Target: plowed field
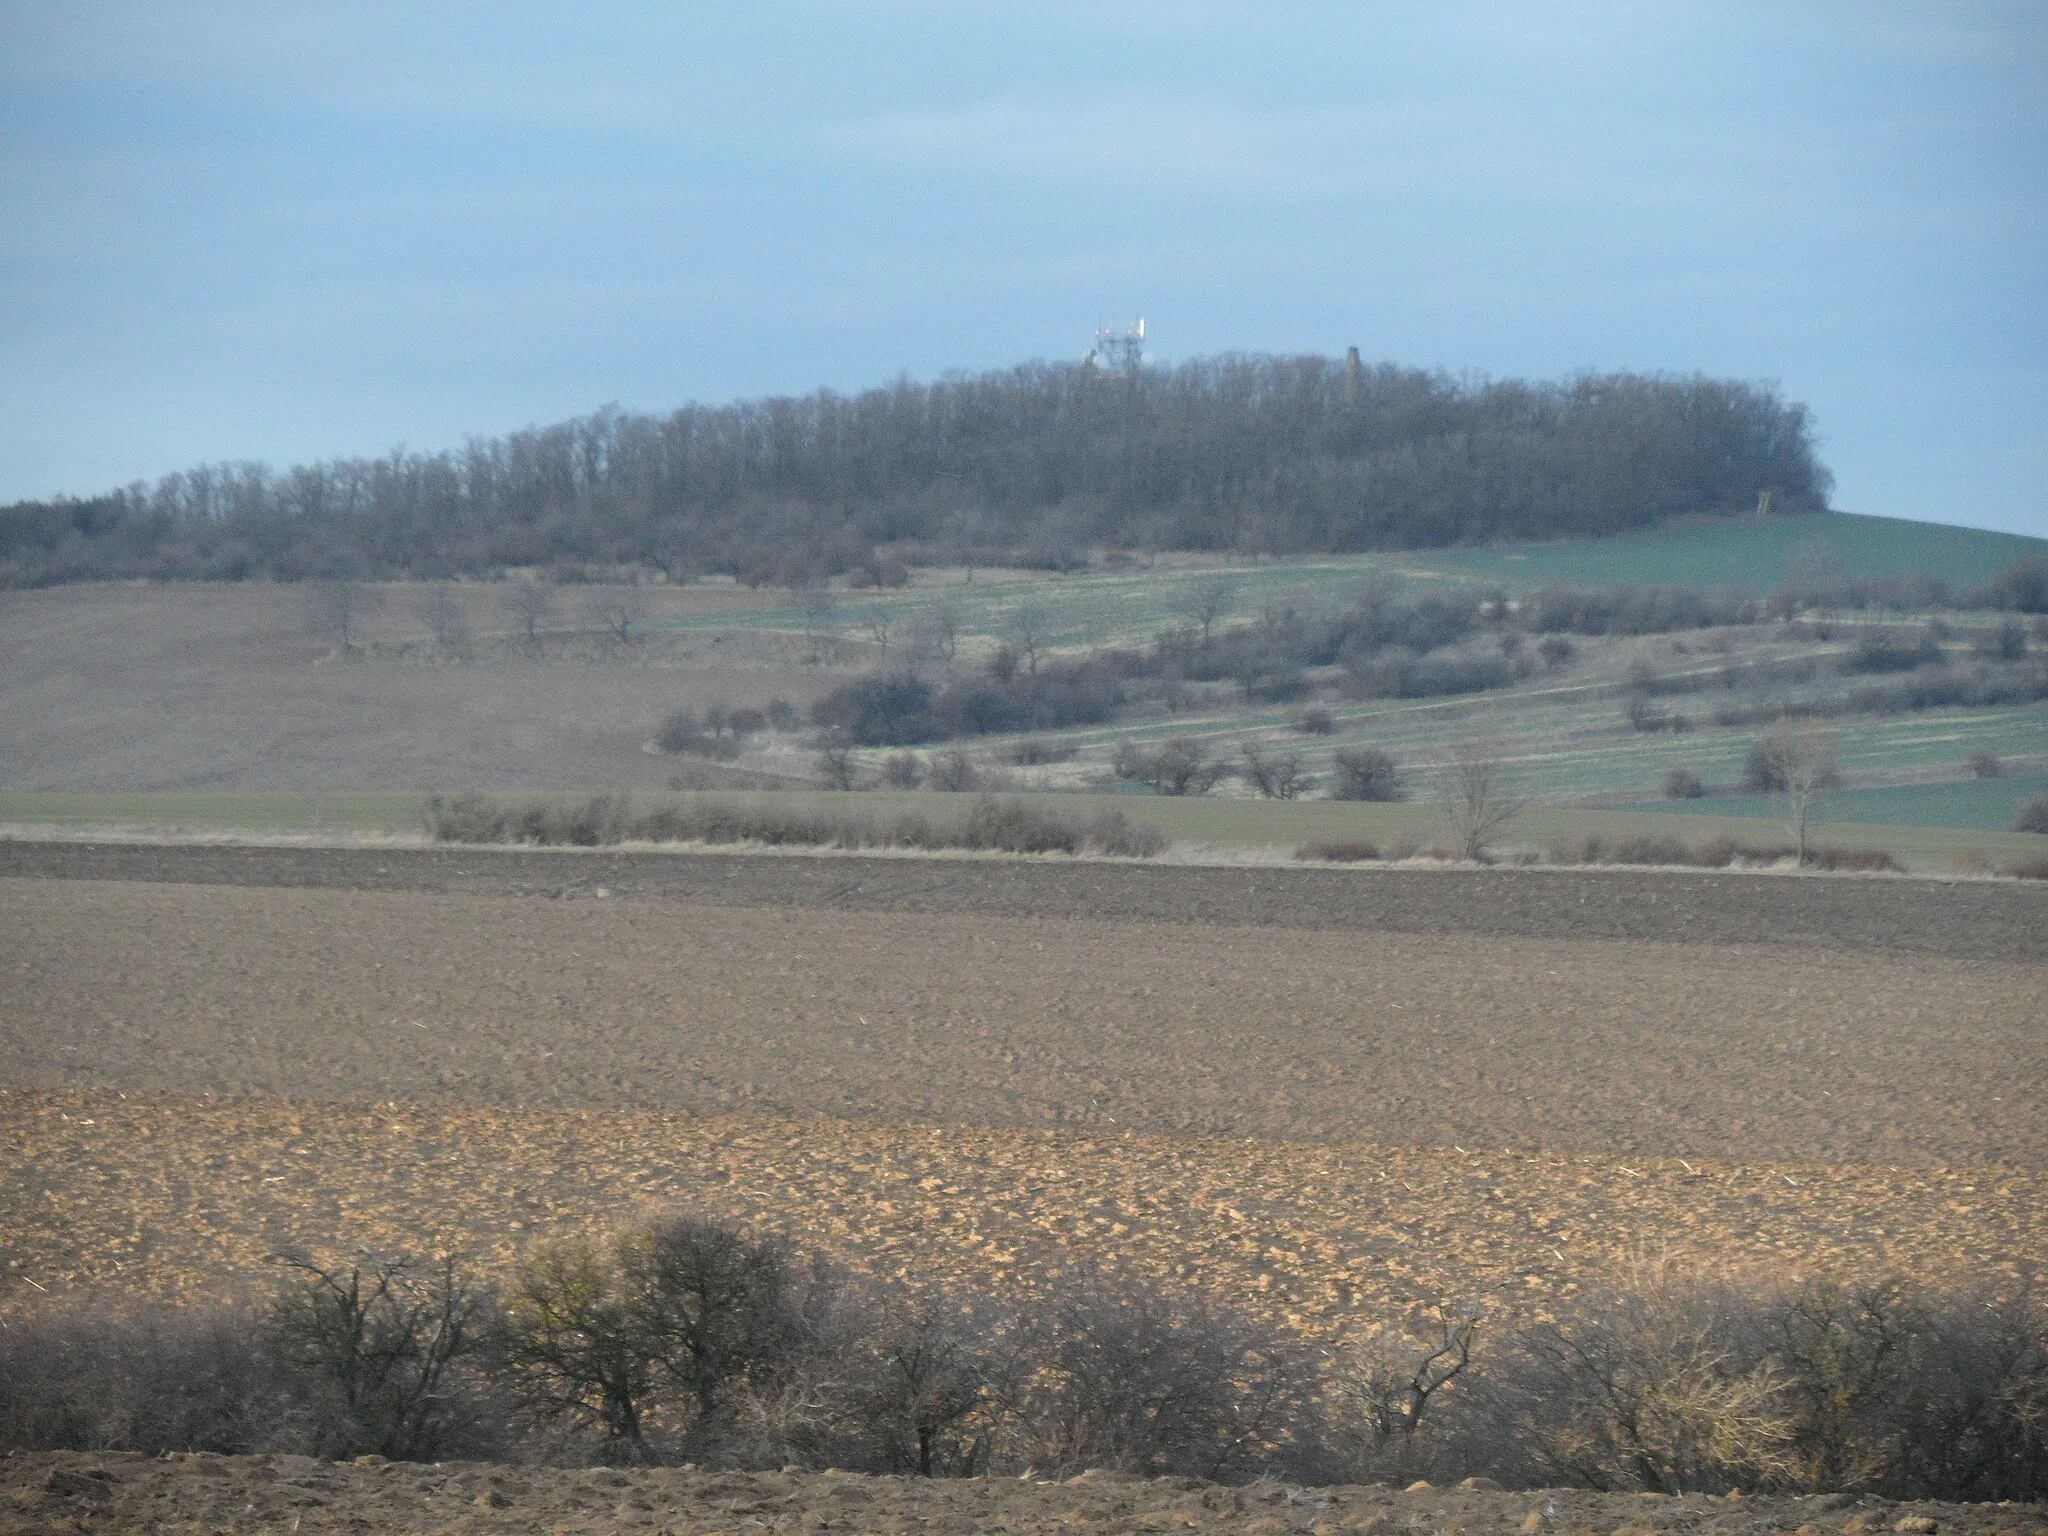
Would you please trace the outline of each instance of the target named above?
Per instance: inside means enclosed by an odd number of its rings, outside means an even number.
[[[0,1083],[0,1293],[15,1302],[89,1283],[182,1295],[246,1283],[279,1248],[454,1244],[502,1265],[537,1234],[604,1228],[650,1208],[686,1206],[780,1228],[860,1269],[1029,1284],[1079,1257],[1109,1257],[1267,1309],[1316,1334],[1450,1296],[1526,1308],[1646,1262],[1713,1273],[1898,1272],[1939,1280],[2019,1279],[2047,1254],[2048,963],[2027,944],[2030,891],[1983,912],[1986,888],[1909,882],[1556,875],[1422,886],[1305,871],[1230,913],[1245,873],[965,861],[622,859],[506,863],[531,879],[483,878],[475,861],[159,848],[123,871],[102,853],[13,847],[0,865]],[[1162,916],[1162,892],[1179,892],[1190,921]],[[1913,933],[1914,948],[1873,942],[1893,927]],[[1576,907],[1593,936],[1557,933]],[[1753,931],[1776,902],[1775,943]]]

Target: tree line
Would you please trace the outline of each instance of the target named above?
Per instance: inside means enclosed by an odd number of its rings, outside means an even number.
[[[1306,1484],[1489,1476],[1508,1486],[1680,1492],[1859,1490],[1899,1499],[2026,1500],[2048,1495],[2048,1318],[2037,1298],[1817,1279],[1779,1289],[1664,1284],[1578,1296],[1522,1320],[1444,1304],[1331,1348],[1202,1295],[1079,1263],[1051,1273],[1027,1295],[854,1280],[780,1239],[693,1217],[671,1217],[609,1238],[534,1244],[502,1288],[484,1285],[455,1262],[362,1257],[338,1266],[298,1257],[268,1309],[92,1306],[14,1312],[0,1338],[0,1444],[10,1449],[289,1451],[325,1456],[844,1469],[917,1476],[1072,1475],[1091,1468],[1236,1482],[1272,1476]]]
[[[104,578],[299,579],[343,575],[425,578],[529,567],[643,566],[678,580],[709,571],[791,586],[845,575],[886,584],[917,558],[1061,565],[1089,547],[1289,555],[1609,533],[1681,516],[1770,507],[1786,513],[1824,510],[1831,485],[1807,409],[1761,384],[1696,377],[1593,373],[1562,381],[1476,381],[1386,364],[1350,376],[1332,360],[1231,355],[1127,375],[1043,362],[973,377],[638,414],[615,409],[446,451],[324,461],[280,471],[259,463],[206,465],[101,494],[0,507],[0,585],[21,586]]]

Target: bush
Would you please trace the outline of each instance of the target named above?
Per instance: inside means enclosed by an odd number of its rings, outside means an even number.
[[[1666,799],[1696,799],[1706,796],[1706,786],[1697,773],[1687,768],[1675,767],[1665,773],[1661,782],[1661,792]]]
[[[2011,825],[2012,830],[2021,832],[2048,833],[2048,793],[2029,798],[2018,810]]]
[[[1964,760],[1965,769],[1973,779],[1982,780],[1994,779],[2003,775],[2003,764],[1996,753],[1987,748],[1977,748],[1967,754]]]
[[[623,797],[600,796],[580,807],[557,808],[543,803],[502,809],[474,793],[444,803],[436,797],[429,802],[428,827],[437,841],[558,845],[589,836],[588,846],[625,841],[862,848],[965,849],[1017,852],[1091,852],[1120,857],[1154,857],[1169,844],[1163,833],[1111,809],[1083,822],[1021,801],[978,800],[965,816],[951,822],[934,822],[919,814],[885,820],[709,802],[631,813]],[[935,785],[945,764],[943,753],[932,774]]]
[[[1397,760],[1381,749],[1366,747],[1340,748],[1333,756],[1334,778],[1330,797],[1339,800],[1377,802],[1398,802],[1407,796]]]
[[[1840,663],[1842,672],[1854,674],[1910,671],[1923,666],[1941,662],[1944,656],[1941,647],[1931,634],[1907,635],[1891,632],[1861,635]]]
[[[1325,736],[1334,733],[1335,725],[1330,709],[1320,706],[1312,706],[1301,713],[1293,723],[1293,728],[1304,735]]]
[[[1304,772],[1303,760],[1298,753],[1289,751],[1270,754],[1256,741],[1247,741],[1241,744],[1244,776],[1262,798],[1288,800],[1298,798],[1313,788],[1314,780]]]
[[[2037,858],[2012,863],[2002,867],[2000,873],[2013,878],[2048,880],[2048,858]]]
[[[1149,784],[1164,796],[1202,795],[1230,774],[1228,767],[1211,761],[1205,744],[1192,737],[1174,737],[1149,750],[1138,749],[1126,740],[1119,743],[1112,765],[1120,778]]]
[[[911,752],[895,753],[885,759],[882,766],[883,781],[893,788],[907,790],[916,789],[922,781],[926,772],[924,760]]]
[[[1294,857],[1299,860],[1318,860],[1334,862],[1359,862],[1378,861],[1381,856],[1379,848],[1369,841],[1353,840],[1349,841],[1320,841],[1305,843],[1295,850]]]
[[[1560,670],[1574,661],[1577,656],[1577,647],[1569,640],[1560,635],[1548,635],[1538,644],[1538,652],[1545,666],[1552,670]]]

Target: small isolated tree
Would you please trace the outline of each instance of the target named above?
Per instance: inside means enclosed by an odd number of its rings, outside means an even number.
[[[1115,767],[1119,775],[1152,785],[1162,796],[1204,795],[1228,774],[1229,768],[1211,760],[1205,743],[1193,737],[1173,737],[1148,752],[1120,742]]]
[[[1664,773],[1661,782],[1661,792],[1666,799],[1696,799],[1706,796],[1706,786],[1698,774],[1689,768],[1675,767]]]
[[[2020,807],[2011,825],[2012,830],[2021,832],[2048,833],[2048,794],[2042,794],[2031,798]]]
[[[1483,743],[1463,743],[1453,747],[1450,761],[1444,766],[1438,783],[1439,804],[1444,814],[1452,845],[1463,859],[1483,862],[1490,847],[1527,808],[1528,798],[1509,791],[1505,767],[1497,748]]]
[[[1246,741],[1240,746],[1244,762],[1243,774],[1262,798],[1291,800],[1299,797],[1313,787],[1313,779],[1305,773],[1301,754],[1290,751],[1270,753],[1255,741]]]
[[[448,1426],[450,1372],[456,1361],[474,1348],[488,1305],[486,1296],[467,1281],[455,1257],[424,1263],[370,1256],[346,1269],[323,1267],[304,1256],[285,1256],[296,1283],[286,1285],[273,1311],[272,1324],[285,1356],[311,1380],[315,1390],[314,1433],[320,1455],[330,1457],[377,1454],[396,1460],[432,1459]]]
[[[876,671],[886,670],[889,645],[895,625],[895,612],[886,604],[876,604],[863,609],[860,614],[861,628],[877,648]]]
[[[1397,760],[1384,750],[1368,747],[1339,748],[1333,757],[1334,777],[1330,795],[1334,799],[1355,801],[1392,802],[1402,800],[1406,794]]]
[[[821,781],[828,790],[850,791],[858,787],[859,767],[852,741],[834,733],[822,739],[818,750],[817,767]]]
[[[612,642],[621,647],[629,645],[644,626],[648,605],[646,589],[637,584],[615,583],[593,587],[585,600],[585,620],[602,628]]]
[[[1210,642],[1214,625],[1234,608],[1236,599],[1236,582],[1228,576],[1219,574],[1199,579],[1177,596],[1170,605],[1173,611],[1180,615],[1199,631],[1201,644],[1206,647]]]
[[[1987,748],[1977,748],[1968,753],[1964,760],[1964,767],[1972,778],[1980,780],[1994,779],[2003,776],[2004,764],[1995,752]]]
[[[1045,604],[1030,599],[1016,604],[1005,617],[1009,647],[1023,662],[1028,673],[1035,675],[1042,654],[1049,643],[1053,626],[1053,613]]]
[[[1808,861],[1810,831],[1825,795],[1841,785],[1828,734],[1812,721],[1788,717],[1755,746],[1746,769],[1746,780],[1753,784],[1760,782],[1781,799],[1786,822],[1794,837],[1798,861],[1802,868]]]
[[[315,632],[332,638],[343,657],[354,655],[358,627],[363,617],[383,606],[383,589],[345,574],[313,583],[311,625]]]
[[[541,648],[544,629],[553,616],[555,604],[553,587],[541,580],[526,580],[509,583],[502,596],[503,605],[531,651],[537,654]]]
[[[467,618],[453,583],[441,581],[431,583],[417,602],[416,611],[419,620],[432,634],[437,650],[447,655],[467,657],[471,644]]]
[[[934,790],[946,792],[971,792],[979,787],[980,775],[970,755],[962,748],[956,746],[941,750],[932,757],[927,776],[927,786]]]
[[[805,585],[796,589],[794,597],[806,645],[807,660],[814,663],[818,660],[821,639],[830,633],[834,620],[835,602],[830,589],[822,585]]]
[[[882,772],[884,781],[893,788],[907,790],[916,789],[925,777],[926,767],[923,759],[914,753],[902,752],[890,755],[883,763]]]

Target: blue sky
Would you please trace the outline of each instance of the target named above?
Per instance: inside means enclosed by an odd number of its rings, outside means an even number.
[[[443,446],[616,403],[640,410],[1080,355],[1097,320],[1145,315],[1158,360],[1224,351],[1320,352],[1502,376],[1626,368],[1771,379],[1815,409],[1842,508],[2048,534],[2048,8],[2037,3],[1244,5],[873,3],[413,6],[0,0],[0,498],[92,491],[213,459],[302,459]]]

